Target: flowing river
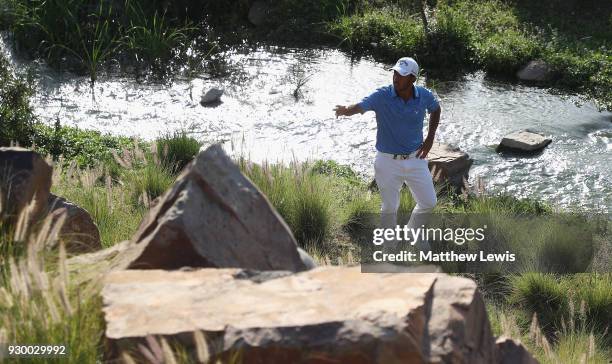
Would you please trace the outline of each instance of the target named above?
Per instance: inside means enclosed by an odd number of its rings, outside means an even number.
[[[149,139],[179,129],[189,129],[195,137],[207,143],[224,142],[229,153],[248,155],[254,161],[282,161],[314,159],[332,159],[351,166],[366,177],[372,177],[376,126],[374,113],[336,119],[332,110],[335,104],[355,103],[378,87],[391,83],[390,65],[365,58],[355,61],[340,51],[259,47],[248,51],[234,51],[227,54],[227,73],[219,77],[203,74],[191,79],[176,79],[170,84],[138,82],[130,75],[108,76],[97,81],[92,95],[87,77],[52,70],[37,64],[38,88],[33,105],[42,120],[52,123],[58,118],[63,124]],[[478,72],[450,80],[419,79],[420,83],[436,91],[441,101],[442,117],[436,140],[456,145],[475,159],[469,179],[481,177],[488,191],[502,191],[521,197],[535,197],[563,207],[578,207],[608,213],[612,212],[612,113],[599,111],[590,103],[581,103],[577,97],[557,95],[542,88],[492,80]],[[494,149],[504,135],[526,127],[552,137],[553,142],[539,156],[524,158],[499,156]],[[221,103],[213,108],[199,105],[200,95],[211,87],[225,88]],[[296,86],[303,82],[298,97],[293,97]]]

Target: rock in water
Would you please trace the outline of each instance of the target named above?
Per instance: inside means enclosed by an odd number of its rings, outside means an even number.
[[[448,144],[435,142],[427,156],[428,164],[429,168],[432,172],[435,182],[447,182],[458,188],[464,187],[464,179],[468,179],[469,175],[469,171],[473,162],[469,155],[459,149]]]
[[[264,1],[254,1],[250,8],[248,15],[248,19],[253,25],[257,26],[261,26],[265,24],[268,19],[270,15],[270,6]]]
[[[84,209],[69,201],[62,197],[56,196],[50,193],[48,201],[49,213],[53,213],[62,209],[66,209],[67,213],[67,217],[60,231],[60,239],[63,239],[66,244],[67,252],[78,253],[96,251],[102,248],[99,231],[90,214]]]
[[[203,105],[207,105],[216,103],[220,102],[220,99],[224,92],[224,89],[212,88],[205,93],[201,98],[200,103]]]
[[[245,363],[448,363],[498,363],[495,341],[491,331],[483,300],[474,281],[464,278],[432,273],[362,274],[359,267],[320,267],[303,273],[271,272],[257,273],[234,269],[202,269],[191,271],[134,270],[114,272],[108,276],[102,293],[106,326],[106,336],[115,348],[131,346],[152,334],[181,339],[188,347],[193,344],[192,333],[199,329],[218,344],[209,347],[212,358],[226,359],[233,352],[239,352]]]
[[[520,80],[529,81],[545,81],[551,78],[552,72],[550,66],[541,60],[535,60],[530,62],[520,70],[516,74]]]
[[[30,150],[18,147],[0,147],[0,192],[2,196],[0,196],[5,214],[12,215],[11,220],[16,221],[17,217],[30,202],[32,202],[29,221],[32,222],[41,217],[46,211],[51,184],[52,168],[38,153]]]
[[[553,141],[552,140],[534,132],[524,130],[522,131],[515,132],[504,137],[497,148],[497,152],[507,151],[511,152],[528,153],[534,153],[544,148]]]

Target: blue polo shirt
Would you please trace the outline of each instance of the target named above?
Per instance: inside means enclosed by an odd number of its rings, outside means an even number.
[[[418,149],[423,141],[423,124],[426,112],[436,111],[439,107],[439,102],[429,89],[419,86],[413,85],[413,98],[407,101],[398,96],[392,84],[378,89],[373,93],[362,100],[359,105],[364,111],[375,111],[377,123],[377,132],[376,149],[381,152],[396,154],[408,154]]]

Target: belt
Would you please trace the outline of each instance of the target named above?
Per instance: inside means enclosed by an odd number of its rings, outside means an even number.
[[[389,157],[395,160],[404,160],[413,158],[417,158],[416,155],[416,154],[418,150],[407,154],[399,154],[387,153],[378,151],[378,153],[379,153],[387,157]]]

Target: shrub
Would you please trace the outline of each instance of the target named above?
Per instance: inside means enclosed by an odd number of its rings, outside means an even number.
[[[360,179],[356,172],[348,165],[342,165],[332,160],[319,160],[314,163],[311,168],[311,172],[314,173],[330,176],[341,178],[350,184],[357,185],[361,183]]]
[[[156,140],[156,146],[158,158],[161,160],[163,165],[174,173],[180,172],[198,153],[202,144],[194,138],[189,136],[186,132],[183,131],[172,134],[167,134]]]
[[[342,38],[352,50],[364,50],[369,49],[383,54],[383,56],[395,58],[400,55],[410,54],[414,54],[422,48],[424,43],[424,34],[422,24],[408,17],[396,16],[386,11],[380,10],[371,10],[362,15],[356,15],[342,17],[337,21],[329,24],[329,30],[333,33]]]
[[[427,43],[424,50],[428,63],[437,66],[460,68],[468,64],[473,56],[473,28],[471,25],[467,14],[448,6],[441,6],[438,10],[436,20],[431,31],[427,36]]]
[[[94,130],[87,130],[74,127],[62,126],[56,123],[55,127],[39,124],[35,125],[33,136],[32,140],[38,152],[42,154],[51,155],[56,159],[61,156],[68,160],[75,160],[79,167],[92,167],[102,162],[108,165],[115,165],[113,158],[113,153],[120,153],[126,149],[132,149],[134,146],[134,140],[126,137],[119,137],[108,134],[103,134]]]
[[[520,31],[512,29],[508,29],[487,38],[476,44],[476,54],[478,62],[484,69],[492,73],[509,74],[513,74],[529,61],[538,57],[541,50],[540,46],[534,38]]]
[[[9,146],[13,141],[23,146],[30,146],[32,143],[32,136],[34,132],[35,118],[29,99],[34,92],[33,79],[22,75],[16,75],[13,71],[4,55],[0,55],[0,146]]]

